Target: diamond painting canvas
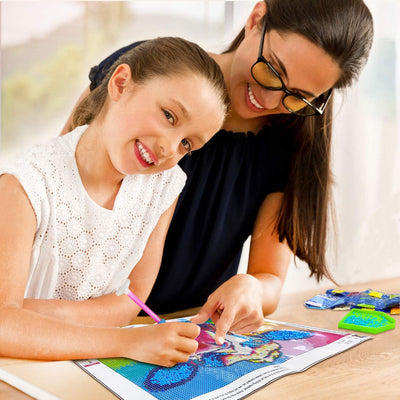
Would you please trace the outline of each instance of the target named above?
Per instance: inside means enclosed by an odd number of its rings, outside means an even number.
[[[215,345],[215,325],[210,321],[201,325],[201,333],[197,339],[199,343],[198,351],[185,363],[181,363],[171,368],[161,367],[121,358],[114,359],[80,360],[75,362],[121,399],[166,400],[230,400],[241,399],[280,377],[296,372],[300,372],[325,359],[361,343],[370,338],[353,334],[319,329],[269,320],[265,320],[264,325],[258,330],[248,335],[228,334],[223,345]]]

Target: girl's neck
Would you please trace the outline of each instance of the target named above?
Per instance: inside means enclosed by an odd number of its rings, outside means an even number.
[[[105,150],[101,139],[103,133],[98,130],[95,124],[91,124],[83,134],[78,143],[75,154],[77,166],[81,179],[83,185],[89,196],[100,206],[108,209],[112,209],[117,195],[124,177],[116,172],[111,163]]]

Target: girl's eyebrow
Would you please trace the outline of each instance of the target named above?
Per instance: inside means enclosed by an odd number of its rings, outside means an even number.
[[[205,145],[207,142],[207,140],[202,137],[198,136],[198,138],[202,145]]]
[[[189,118],[190,116],[190,114],[183,104],[178,100],[173,98],[170,98],[169,101],[170,101],[176,105],[181,111],[185,118]]]
[[[271,49],[271,54],[274,60],[279,66],[283,73],[284,77],[286,77],[288,80],[287,71],[283,63]],[[295,88],[291,89],[291,90],[303,93],[306,96],[315,97],[313,98],[318,97],[313,93],[309,92],[302,89],[298,89]]]

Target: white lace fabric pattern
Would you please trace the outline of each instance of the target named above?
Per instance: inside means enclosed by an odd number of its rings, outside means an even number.
[[[186,176],[179,166],[156,174],[141,174],[126,176],[123,181],[112,210],[103,208],[94,202],[87,193],[82,183],[75,160],[75,149],[82,134],[87,128],[83,126],[62,137],[58,137],[45,144],[39,145],[2,165],[0,169],[0,174],[8,173],[14,175],[19,181],[27,194],[35,213],[37,221],[37,228],[31,256],[29,275],[25,292],[25,298],[84,300],[113,292],[118,289],[140,259],[150,235],[157,223],[161,214],[169,208],[181,191],[186,181]]]

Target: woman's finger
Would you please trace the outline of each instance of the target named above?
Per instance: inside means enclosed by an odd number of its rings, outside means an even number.
[[[215,324],[216,328],[215,340],[217,344],[221,345],[224,343],[225,337],[227,333],[231,328],[236,316],[236,313],[233,307],[229,309],[223,309],[218,320]]]

